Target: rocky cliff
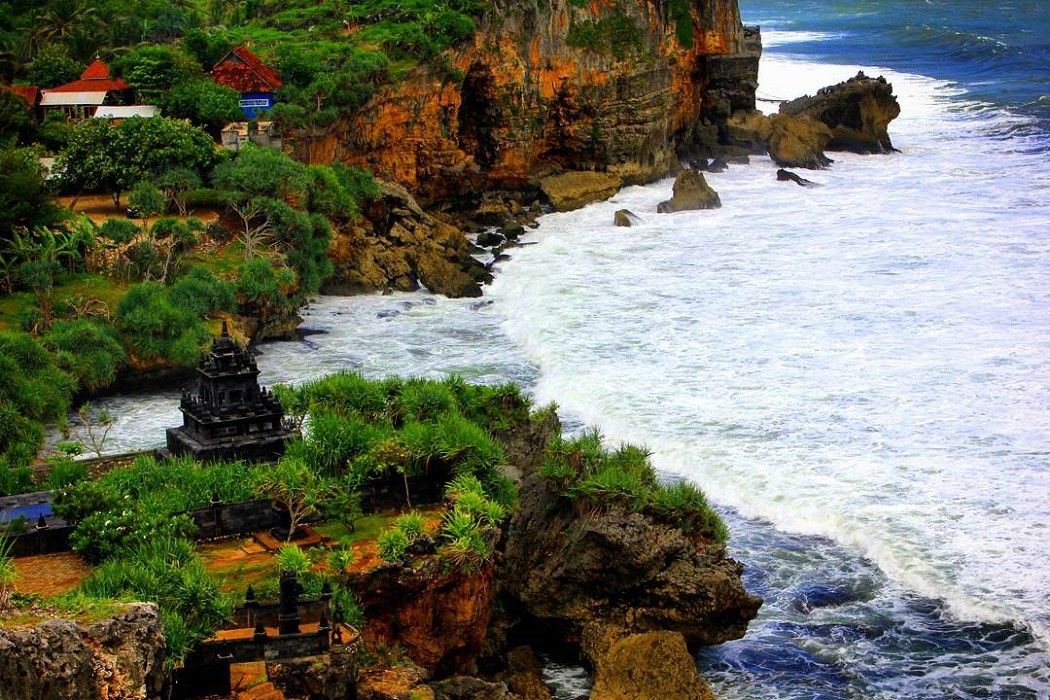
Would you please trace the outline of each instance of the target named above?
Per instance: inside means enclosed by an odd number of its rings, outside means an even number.
[[[25,627],[0,628],[0,696],[5,700],[146,700],[160,697],[164,676],[165,644],[156,606],[151,604],[131,604],[113,616],[90,624],[56,619]]]
[[[418,67],[398,86],[387,88],[331,133],[292,138],[298,157],[315,162],[341,161],[368,167],[380,177],[405,185],[425,207],[440,202],[464,208],[476,206],[482,191],[505,190],[535,194],[538,178],[565,170],[605,171],[626,183],[645,182],[664,175],[677,164],[676,149],[711,144],[732,110],[753,108],[760,42],[756,31],[744,32],[736,0],[544,0],[496,0],[480,21],[475,36],[432,65]]]

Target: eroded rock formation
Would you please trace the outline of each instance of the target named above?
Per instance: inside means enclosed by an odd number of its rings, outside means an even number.
[[[721,207],[720,197],[707,183],[702,172],[692,169],[687,169],[678,174],[674,182],[672,198],[658,204],[657,211],[661,213],[671,213],[680,211],[714,209]]]
[[[832,151],[846,151],[864,154],[873,153],[885,153],[894,151],[888,132],[888,124],[900,114],[900,106],[893,94],[892,85],[883,77],[871,78],[860,72],[856,76],[836,85],[823,88],[814,96],[806,96],[781,104],[780,114],[798,117],[812,117],[828,127],[830,135],[825,148]]]
[[[160,698],[164,675],[165,644],[156,606],[151,604],[130,604],[111,617],[90,624],[54,619],[26,627],[0,628],[0,695],[5,700],[148,700]]]

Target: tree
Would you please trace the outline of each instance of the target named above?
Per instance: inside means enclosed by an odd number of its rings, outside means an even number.
[[[53,225],[62,219],[63,212],[54,202],[46,187],[42,168],[35,153],[27,149],[7,149],[0,150],[0,248],[7,248],[16,230],[27,230],[42,226]]]
[[[206,79],[183,82],[172,89],[162,104],[164,113],[171,117],[188,119],[194,123],[202,126],[213,134],[217,134],[224,124],[242,119],[243,113],[239,105],[240,94],[235,90]]]
[[[113,62],[113,71],[138,90],[143,97],[155,100],[177,85],[198,77],[201,73],[201,67],[194,58],[179,50],[165,45],[148,45],[135,48],[125,53]]]
[[[29,107],[21,97],[7,90],[0,89],[0,144],[7,142],[14,142],[21,145],[26,144],[32,137],[34,130],[30,116]]]
[[[188,192],[201,187],[202,183],[200,175],[193,169],[186,167],[173,167],[162,172],[154,181],[154,185],[162,190],[170,203],[174,204],[176,209],[181,216],[186,216],[188,212],[186,199]]]
[[[54,44],[47,44],[37,55],[29,66],[27,76],[30,83],[43,88],[50,88],[70,82],[77,79],[83,70],[82,66],[68,56],[66,49],[60,45]]]
[[[37,302],[42,316],[42,323],[45,330],[50,327],[53,310],[53,297],[56,280],[63,272],[63,268],[57,261],[39,259],[25,261],[17,268],[17,276],[20,283],[31,290],[37,298]]]
[[[127,354],[114,328],[106,322],[93,319],[57,320],[51,328],[41,339],[42,344],[53,354],[57,365],[74,376],[80,389],[93,393],[110,386],[115,380],[119,369],[127,362]]]
[[[150,183],[143,181],[136,184],[129,194],[128,199],[131,206],[138,210],[139,214],[143,219],[143,230],[150,231],[148,218],[164,212],[167,201],[162,191]]]
[[[327,490],[325,482],[301,459],[290,457],[284,457],[272,468],[264,471],[256,488],[258,493],[273,500],[287,511],[289,519],[289,527],[287,541],[291,541],[296,530],[307,517],[316,514]]]
[[[114,125],[107,120],[86,120],[73,127],[66,149],[60,154],[56,168],[66,186],[77,190],[105,188],[111,191],[115,204],[119,206],[121,193],[139,182],[149,180],[174,167],[183,167],[199,172],[210,167],[217,158],[213,141],[207,133],[185,121],[156,117],[147,119],[135,117]]]
[[[296,198],[304,198],[308,184],[306,166],[278,150],[259,147],[251,144],[245,146],[234,159],[217,165],[213,173],[213,182],[216,187],[231,192],[241,192],[249,196],[279,199]]]

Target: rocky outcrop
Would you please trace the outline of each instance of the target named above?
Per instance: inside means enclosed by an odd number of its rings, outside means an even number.
[[[778,166],[817,169],[825,168],[833,162],[824,154],[825,147],[832,136],[827,126],[810,116],[797,117],[783,114],[777,114],[770,117],[770,132],[768,147],[770,157]]]
[[[590,203],[607,199],[618,191],[622,182],[620,178],[606,173],[590,172],[569,172],[540,179],[540,188],[548,199],[552,208],[557,211],[568,211],[582,207]]]
[[[131,604],[109,618],[89,624],[52,619],[31,627],[0,628],[0,695],[6,700],[138,700],[159,698],[164,677],[165,642],[156,606],[151,604]]]
[[[793,182],[803,187],[814,186],[816,183],[806,179],[793,172],[781,168],[777,170],[776,175],[778,181]]]
[[[334,269],[333,275],[325,284],[324,291],[339,294],[354,293],[391,288],[403,291],[414,291],[422,284],[433,292],[453,297],[475,297],[481,295],[480,284],[490,281],[491,275],[482,264],[472,257],[470,245],[462,231],[426,213],[403,186],[380,181],[381,196],[368,205],[364,226],[336,232],[329,250]]]
[[[587,650],[594,667],[594,685],[590,696],[591,700],[714,700],[713,694],[698,672],[695,660],[689,652],[681,633],[662,631],[616,637],[603,636],[598,647],[590,646]]]
[[[531,648],[527,646],[521,646],[510,650],[506,655],[506,670],[496,676],[496,680],[504,682],[511,691],[523,700],[551,700],[552,695],[550,690],[543,681],[540,666]]]
[[[830,135],[825,148],[832,151],[847,151],[864,154],[875,153],[885,153],[894,151],[888,132],[888,124],[900,114],[900,106],[893,94],[892,85],[883,77],[871,78],[861,72],[856,76],[836,85],[823,88],[814,96],[806,96],[781,104],[780,114],[795,117],[810,117],[820,122],[828,128]]]
[[[382,644],[390,648],[400,644],[409,658],[432,674],[447,675],[466,671],[483,644],[491,615],[495,586],[493,565],[489,564],[474,572],[459,568],[448,570],[436,555],[413,556],[412,566],[391,563],[357,576],[351,581],[368,623],[361,633],[366,645]]]
[[[713,209],[721,207],[721,202],[718,194],[709,186],[701,172],[693,169],[687,169],[678,174],[674,183],[672,198],[658,204],[657,212],[662,213],[670,213],[691,210]]]
[[[676,6],[632,0],[620,3],[582,3],[570,0],[535,3],[528,0],[500,0],[484,13],[475,36],[436,60],[415,68],[400,84],[383,89],[369,103],[325,135],[290,134],[286,141],[302,160],[328,163],[333,159],[369,168],[381,177],[404,185],[424,204],[463,209],[477,205],[477,193],[496,190],[535,193],[535,182],[563,171],[598,171],[623,184],[657,180],[677,165],[677,151],[716,145],[731,111],[753,108],[760,40],[757,30],[745,32],[736,0],[687,0]],[[611,26],[620,27],[615,37],[589,42],[580,39],[589,30],[608,32]]]
[[[266,677],[288,698],[310,698],[310,700],[344,700],[355,697],[358,673],[356,648],[349,646],[335,646],[326,654],[310,657],[268,662],[266,666]]]
[[[434,693],[435,700],[521,700],[518,696],[512,693],[505,683],[484,681],[478,678],[466,676],[458,676],[429,684]]]
[[[707,543],[702,538],[615,505],[598,513],[578,511],[576,506],[550,493],[544,481],[534,472],[526,473],[519,488],[520,508],[512,519],[506,550],[504,584],[507,592],[520,602],[528,614],[566,638],[578,638],[586,625],[601,624],[633,633],[666,630],[680,632],[690,646],[714,644],[742,637],[762,602],[746,592],[740,578],[742,566],[726,556],[724,546]]]

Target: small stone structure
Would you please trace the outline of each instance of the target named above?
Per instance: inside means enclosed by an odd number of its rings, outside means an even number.
[[[227,326],[224,320],[221,335],[213,341],[211,350],[199,363],[196,396],[184,389],[180,406],[184,419],[183,426],[167,429],[167,451],[174,456],[192,455],[194,459],[202,461],[228,460],[271,461],[281,456],[288,441],[297,436],[297,432],[283,426],[283,408],[275,396],[258,384],[259,371],[253,357],[230,337]]]

